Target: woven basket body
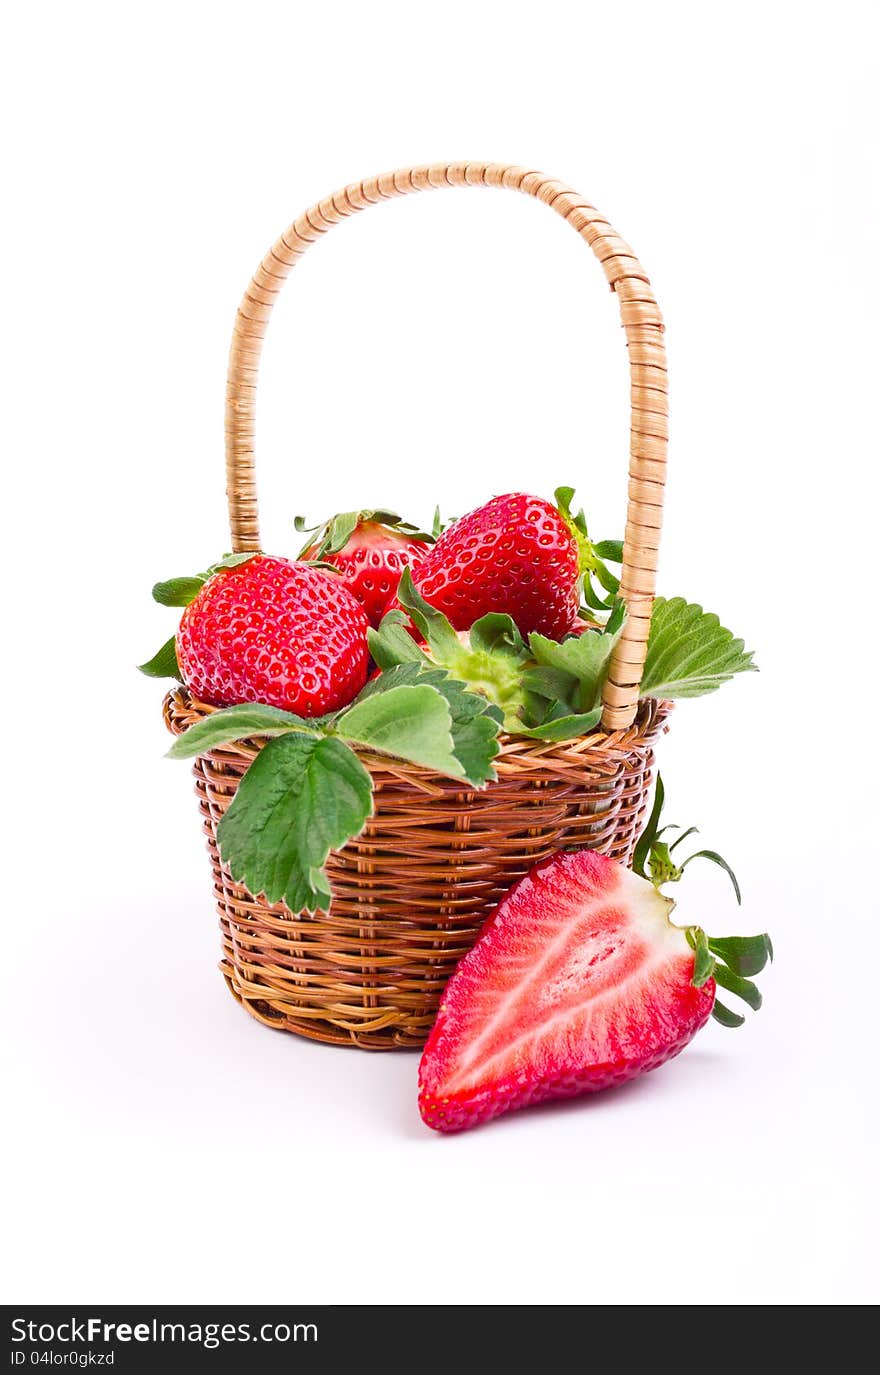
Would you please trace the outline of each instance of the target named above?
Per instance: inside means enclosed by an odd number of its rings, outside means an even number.
[[[196,784],[211,859],[223,944],[222,971],[232,994],[255,1017],[270,1026],[326,1041],[378,1049],[422,1046],[430,1030],[445,983],[503,893],[535,863],[562,848],[590,847],[629,863],[649,789],[653,743],[664,726],[665,706],[646,700],[631,728],[553,745],[505,736],[495,782],[483,791],[467,790],[424,769],[361,754],[374,779],[374,813],[362,834],[331,856],[327,867],[334,899],[329,914],[295,915],[282,904],[270,906],[233,881],[219,859],[216,828],[259,746],[257,742],[225,747],[197,759]],[[203,717],[207,709],[179,688],[166,697],[164,717],[175,735]]]
[[[254,459],[257,372],[262,343],[275,297],[300,256],[336,222],[365,208],[416,191],[453,186],[493,186],[523,191],[553,208],[592,247],[619,302],[628,347],[632,388],[628,501],[620,589],[627,606],[627,621],[610,663],[600,730],[581,739],[554,744],[504,736],[495,781],[479,792],[420,768],[361,753],[374,781],[374,812],[362,834],[328,859],[332,898],[329,913],[297,914],[249,893],[223,868],[216,843],[216,827],[261,742],[227,746],[196,760],[197,789],[210,851],[223,941],[222,970],[231,991],[249,1012],[265,1024],[327,1042],[377,1049],[421,1046],[428,1036],[445,983],[499,899],[531,866],[560,848],[589,847],[629,862],[650,786],[653,744],[664,727],[667,705],[640,699],[639,686],[650,622],[661,521],[666,449],[666,370],[662,320],[643,269],[631,249],[592,206],[564,184],[525,169],[486,163],[458,163],[411,168],[348,186],[295,219],[264,258],[238,310],[230,357],[226,414],[227,489],[233,550],[260,550]],[[165,721],[176,735],[212,710],[177,688],[165,700]]]

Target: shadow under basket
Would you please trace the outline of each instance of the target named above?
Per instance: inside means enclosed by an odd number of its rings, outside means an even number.
[[[327,866],[333,897],[329,913],[294,914],[282,904],[269,905],[232,880],[219,857],[215,831],[244,773],[261,746],[258,740],[227,746],[199,757],[193,769],[212,865],[223,947],[221,970],[234,997],[263,1024],[325,1042],[375,1049],[422,1047],[432,1026],[445,984],[503,894],[536,863],[560,849],[589,847],[628,863],[638,836],[650,786],[654,742],[664,729],[669,704],[642,701],[635,722],[626,729],[554,744],[504,736],[496,766],[498,778],[483,791],[469,790],[428,770],[361,753],[374,779],[374,811],[361,835],[330,856]],[[163,715],[175,736],[211,711],[180,687],[166,696]]]

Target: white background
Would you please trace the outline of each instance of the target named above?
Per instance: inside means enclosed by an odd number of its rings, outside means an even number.
[[[19,6],[3,44],[3,243],[5,774],[3,1004],[11,1053],[6,1079],[7,1301],[845,1303],[876,1301],[876,1151],[876,566],[878,303],[874,191],[876,5],[483,3],[182,4],[139,7],[92,3]],[[512,1117],[458,1139],[432,1136],[416,1115],[416,1058],[337,1051],[264,1030],[238,1010],[222,984],[207,865],[186,766],[165,761],[159,686],[133,671],[171,632],[174,615],[149,602],[152,581],[201,568],[225,550],[222,408],[227,343],[238,298],[267,246],[299,211],[345,182],[410,162],[471,158],[515,161],[562,177],[595,202],[642,256],[667,317],[673,434],[661,590],[703,601],[756,647],[762,673],[679,709],[661,753],[673,820],[692,823],[736,864],[746,896],[742,913],[718,871],[691,869],[678,913],[721,934],[771,929],[779,959],[763,980],[765,1009],[736,1034],[712,1025],[675,1064],[615,1095]],[[621,531],[625,497],[628,374],[616,307],[584,243],[542,205],[506,192],[449,191],[384,206],[340,226],[295,269],[271,325],[260,388],[259,453],[266,548],[293,552],[292,517],[390,501],[418,519],[472,507],[497,491],[577,483],[599,537]]]

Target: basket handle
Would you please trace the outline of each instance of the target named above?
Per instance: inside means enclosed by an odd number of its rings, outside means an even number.
[[[602,726],[607,730],[626,729],[635,718],[650,625],[662,515],[667,439],[667,378],[662,319],[648,278],[633,252],[601,215],[572,189],[537,172],[510,165],[460,162],[420,166],[389,173],[350,185],[307,210],[288,227],[263,259],[239,307],[231,344],[226,397],[226,459],[228,507],[233,551],[240,552],[260,549],[254,458],[256,384],[262,343],[274,301],[287,275],[308,247],[338,221],[372,204],[417,191],[449,186],[494,186],[518,190],[542,200],[565,219],[591,247],[618,299],[629,352],[631,379],[631,434],[628,498],[620,593],[627,605],[627,621],[613,656],[603,696]]]

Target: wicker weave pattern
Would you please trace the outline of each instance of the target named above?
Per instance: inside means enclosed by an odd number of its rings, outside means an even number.
[[[220,862],[215,830],[260,742],[216,750],[195,762],[196,784],[210,853],[223,942],[222,970],[232,993],[251,1014],[268,1025],[325,1041],[377,1049],[421,1046],[429,1033],[445,983],[501,895],[536,862],[561,848],[588,846],[629,862],[648,792],[653,743],[664,727],[666,707],[647,700],[629,730],[554,745],[506,737],[497,765],[498,781],[478,793],[419,768],[362,755],[374,778],[375,810],[363,834],[330,858],[328,869],[333,895],[330,914],[293,915],[281,904],[270,907],[233,881]],[[210,711],[179,688],[166,697],[164,717],[175,735]]]
[[[254,456],[257,375],[262,343],[276,297],[290,271],[309,246],[335,224],[369,206],[417,191],[452,186],[487,186],[513,189],[540,199],[560,215],[593,249],[618,300],[629,352],[631,379],[631,427],[628,501],[620,592],[629,607],[626,626],[613,656],[604,693],[603,727],[608,731],[627,727],[635,718],[653,601],[662,513],[667,441],[667,379],[662,318],[644,270],[630,247],[595,208],[562,182],[520,167],[481,162],[417,166],[352,184],[317,204],[293,221],[263,259],[239,307],[232,340],[227,381],[226,420],[227,491],[233,550],[260,549]]]

